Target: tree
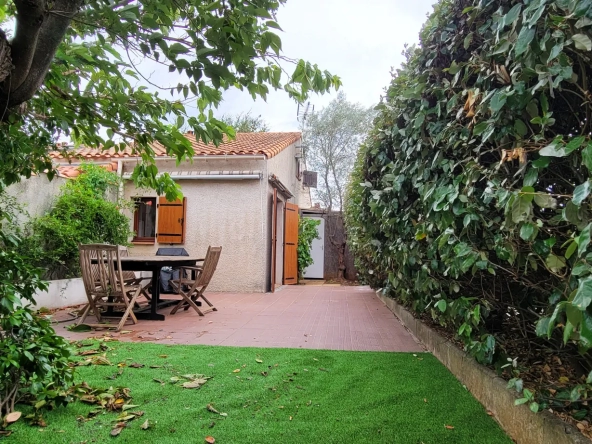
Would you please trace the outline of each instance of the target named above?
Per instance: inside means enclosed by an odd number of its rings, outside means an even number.
[[[223,115],[220,119],[222,122],[231,127],[237,132],[241,133],[256,132],[269,132],[270,130],[268,124],[263,120],[261,116],[252,116],[250,112],[233,115]]]
[[[358,148],[369,130],[374,112],[371,108],[365,108],[360,104],[347,101],[345,93],[340,92],[334,100],[318,114],[312,114],[305,120],[302,128],[307,168],[317,172],[321,176],[314,194],[316,199],[320,200],[324,208],[330,211],[334,209],[341,210],[343,205],[345,188],[354,163]]]
[[[358,148],[370,127],[374,111],[370,108],[365,108],[360,104],[347,101],[345,93],[340,92],[334,100],[318,114],[313,114],[304,121],[303,130],[303,140],[305,147],[305,160],[308,168],[318,173],[320,177],[314,195],[328,211],[336,210],[341,211],[343,207],[345,190],[355,159]],[[347,239],[345,235],[338,238],[335,232],[328,231],[327,235],[328,239],[338,252],[338,278],[343,279],[345,270],[345,254]]]
[[[310,91],[323,92],[340,85],[339,78],[306,62],[289,59],[281,54],[281,40],[274,30],[281,29],[275,20],[276,11],[286,0],[216,0],[212,2],[181,0],[15,0],[11,2],[0,2],[0,17],[5,25],[16,23],[14,38],[9,41],[6,32],[0,33],[0,154],[3,166],[0,170],[0,180],[10,183],[37,171],[52,170],[46,149],[60,136],[70,137],[77,143],[95,147],[122,149],[131,143],[143,159],[133,176],[138,184],[152,187],[172,198],[180,193],[166,173],[158,178],[150,145],[156,141],[165,146],[169,155],[182,159],[192,156],[192,148],[179,129],[186,124],[205,142],[221,143],[224,133],[233,137],[233,129],[214,117],[211,109],[220,103],[223,91],[233,87],[249,91],[253,97],[266,98],[270,88],[282,88],[295,99],[303,100]],[[177,85],[168,85],[144,74],[153,67],[179,73],[181,80]],[[281,78],[285,63],[295,63],[294,73],[289,78]],[[190,116],[186,105],[190,100],[197,103],[197,116]]]

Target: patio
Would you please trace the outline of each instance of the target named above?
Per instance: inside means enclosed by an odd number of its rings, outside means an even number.
[[[422,346],[400,323],[369,287],[320,285],[296,285],[283,287],[275,293],[258,294],[208,293],[218,310],[202,317],[192,310],[178,312],[174,315],[169,315],[170,309],[161,311],[167,315],[165,321],[153,321],[141,320],[135,325],[128,322],[120,333],[104,330],[94,330],[90,332],[71,332],[66,327],[74,322],[67,309],[58,311],[54,316],[56,332],[69,339],[81,339],[108,334],[123,341],[145,341],[166,344],[189,344],[323,349],[338,350],[407,352],[423,351]]]

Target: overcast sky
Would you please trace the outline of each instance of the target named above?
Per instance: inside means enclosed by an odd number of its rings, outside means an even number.
[[[358,102],[368,106],[378,103],[385,87],[389,84],[391,67],[398,68],[403,60],[401,53],[405,43],[412,44],[418,42],[418,34],[435,0],[288,0],[278,13],[278,21],[284,32],[279,34],[282,40],[284,55],[293,58],[302,58],[341,77],[348,100]],[[283,91],[272,92],[268,97],[267,103],[261,100],[254,102],[249,94],[234,90],[225,93],[223,102],[215,115],[244,113],[250,111],[254,115],[261,115],[273,131],[285,131],[298,130],[296,103]],[[311,95],[310,101],[317,111],[327,104],[335,95]]]

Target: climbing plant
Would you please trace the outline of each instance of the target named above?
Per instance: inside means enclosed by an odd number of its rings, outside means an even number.
[[[52,209],[46,214],[33,220],[30,225],[30,236],[24,239],[22,254],[30,258],[32,263],[45,270],[44,277],[48,279],[60,279],[80,276],[78,245],[88,243],[105,243],[126,245],[131,235],[129,218],[122,213],[121,209],[130,203],[116,197],[119,178],[115,173],[109,172],[97,165],[85,164],[80,167],[81,175],[63,185]]]
[[[572,0],[443,0],[438,3],[420,33],[420,46],[405,48],[406,63],[394,74],[370,137],[361,149],[347,197],[346,218],[351,249],[356,256],[358,270],[366,281],[447,329],[482,363],[494,365],[509,376],[515,376],[521,368],[547,361],[557,367],[554,357],[573,363],[576,371],[560,384],[548,386],[524,397],[534,411],[546,407],[588,415],[586,378],[592,367],[592,260],[590,210],[592,158],[592,92],[592,2]]]
[[[301,280],[305,269],[313,263],[314,261],[310,253],[313,240],[319,238],[318,229],[318,225],[320,225],[320,220],[300,217],[298,226],[299,228],[297,252],[298,272],[299,279]]]

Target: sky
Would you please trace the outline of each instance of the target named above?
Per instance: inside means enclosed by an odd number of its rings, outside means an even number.
[[[341,77],[344,91],[349,101],[358,102],[366,106],[376,105],[391,79],[391,67],[398,68],[403,60],[402,52],[405,44],[418,43],[418,34],[435,0],[289,0],[280,10],[277,20],[284,32],[279,32],[282,42],[283,52],[287,57],[306,60]],[[262,100],[253,101],[250,95],[237,90],[229,90],[224,95],[224,103],[214,112],[217,116],[250,112],[255,116],[261,115],[272,131],[298,131],[297,103],[283,91],[271,91],[266,102]],[[336,93],[321,95],[312,94],[309,100],[317,112],[327,105]]]

